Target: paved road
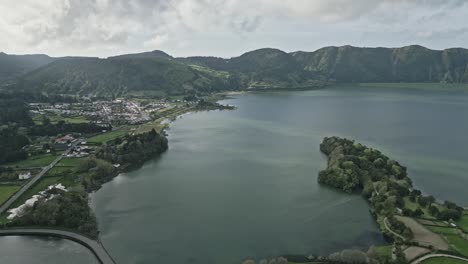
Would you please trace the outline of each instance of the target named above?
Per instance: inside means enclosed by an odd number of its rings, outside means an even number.
[[[20,235],[27,236],[50,236],[57,237],[74,241],[86,247],[90,250],[102,264],[115,264],[115,262],[109,254],[101,243],[79,234],[72,232],[59,230],[47,229],[0,229],[0,236],[16,236]]]
[[[406,240],[403,236],[397,233],[390,229],[390,227],[388,225],[387,221],[387,217],[385,217],[384,220],[384,225],[387,230],[394,235],[400,238],[404,241]]]
[[[42,169],[39,173],[28,182],[24,185],[22,186],[20,190],[19,190],[0,206],[0,214],[1,214],[5,211],[22,195],[30,188],[36,184],[48,171],[52,168],[66,155],[70,152],[72,148],[81,142],[82,141],[78,140],[77,141],[73,143],[71,147],[65,151],[62,155],[58,156],[54,161],[47,166]]]
[[[452,255],[444,254],[430,254],[421,257],[417,259],[412,261],[411,264],[418,264],[422,262],[427,259],[438,257],[444,257],[456,259],[468,262],[468,258],[465,258]]]

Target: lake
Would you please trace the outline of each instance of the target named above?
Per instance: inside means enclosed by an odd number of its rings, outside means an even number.
[[[322,137],[336,135],[352,138],[379,149],[409,167],[409,172],[417,187],[440,198],[467,204],[468,198],[463,186],[468,186],[467,140],[468,130],[468,95],[462,91],[449,92],[422,90],[382,89],[341,87],[332,89],[296,92],[284,92],[237,95],[223,102],[237,106],[237,110],[190,113],[175,121],[168,132],[170,144],[169,151],[159,159],[149,162],[138,170],[120,175],[92,196],[92,204],[99,221],[103,240],[111,254],[122,263],[239,263],[246,257],[261,258],[284,254],[329,253],[349,246],[366,247],[384,242],[368,210],[368,204],[360,196],[343,194],[317,184],[317,172],[326,167],[326,158],[318,151]]]
[[[91,251],[79,244],[71,241],[55,238],[51,238],[24,236],[11,236],[9,237],[0,237],[0,263],[18,264],[31,263],[45,263],[49,264],[53,263],[82,264],[99,264],[99,262]]]
[[[137,170],[119,175],[92,196],[91,204],[97,216],[101,231],[101,239],[110,253],[118,263],[165,263],[182,264],[239,263],[248,256],[257,259],[284,254],[326,254],[349,247],[365,249],[370,245],[385,243],[369,212],[367,202],[359,195],[348,195],[317,184],[317,173],[326,167],[326,158],[318,149],[324,136],[344,136],[374,147],[408,167],[409,174],[417,188],[442,200],[449,199],[466,206],[468,199],[465,188],[468,184],[468,139],[468,92],[463,90],[446,90],[373,88],[344,86],[313,91],[253,93],[237,95],[221,102],[237,106],[237,110],[188,113],[172,123],[169,131],[169,150],[159,158],[149,162]],[[7,238],[0,238],[0,249],[3,244]]]

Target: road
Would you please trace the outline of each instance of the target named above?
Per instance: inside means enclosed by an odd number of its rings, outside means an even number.
[[[39,173],[28,182],[24,185],[22,186],[20,190],[19,190],[0,206],[0,215],[4,212],[20,197],[30,188],[36,184],[48,171],[52,168],[66,155],[70,152],[72,148],[79,144],[82,141],[78,140],[73,143],[71,147],[66,150],[63,154],[59,156],[51,163],[47,166],[42,169]]]
[[[404,241],[406,240],[403,236],[397,233],[390,229],[390,228],[387,222],[387,217],[385,217],[384,220],[384,225],[387,230],[394,235],[400,238]]]
[[[444,257],[456,259],[468,262],[468,258],[465,258],[452,255],[444,254],[430,254],[423,256],[417,259],[412,261],[411,264],[418,264],[422,262],[427,259],[438,257]]]
[[[109,254],[101,243],[92,239],[76,233],[67,231],[60,230],[46,229],[31,229],[24,228],[20,229],[0,229],[0,236],[50,236],[57,237],[74,241],[88,248],[96,257],[100,263],[105,264],[115,264],[115,262]]]

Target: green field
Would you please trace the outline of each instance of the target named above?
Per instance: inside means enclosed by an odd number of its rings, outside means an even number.
[[[85,158],[64,158],[55,166],[58,167],[74,167],[79,166],[79,165]]]
[[[68,123],[87,123],[91,121],[89,120],[84,117],[80,116],[75,116],[77,117],[66,117],[62,119],[64,121]]]
[[[421,262],[421,264],[467,264],[468,262],[460,260],[450,258],[442,257],[435,257],[437,258],[433,258],[425,260],[426,261]]]
[[[451,248],[461,254],[465,256],[468,256],[468,241],[457,235],[444,235],[445,238],[448,242]]]
[[[41,155],[33,156],[23,160],[12,163],[4,164],[4,166],[17,167],[23,168],[32,167],[44,167],[50,164],[51,162],[57,158],[57,155],[49,154],[43,154]]]
[[[468,215],[466,214],[464,214],[461,219],[457,222],[457,225],[461,227],[461,228],[467,232],[468,232]]]
[[[393,247],[393,245],[387,245],[383,246],[377,246],[376,245],[375,250],[377,254],[380,258],[391,258],[392,251]]]
[[[87,139],[87,142],[92,143],[104,143],[117,138],[124,135],[129,132],[128,128],[122,128],[115,130],[105,133],[92,137]]]
[[[404,199],[405,207],[414,211],[415,209],[420,208],[423,212],[424,214],[421,216],[424,218],[431,219],[435,219],[435,217],[430,215],[427,207],[421,207],[417,202],[413,202],[408,198],[410,197],[404,197]]]
[[[22,186],[16,185],[0,185],[0,204],[2,204],[12,195]]]
[[[436,233],[447,235],[457,235],[457,229],[449,227],[442,227],[428,226],[426,225],[425,227]]]

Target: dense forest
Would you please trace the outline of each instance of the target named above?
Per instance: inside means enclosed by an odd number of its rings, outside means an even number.
[[[18,134],[17,127],[12,125],[11,127],[0,128],[0,164],[8,162],[13,162],[19,160],[25,159],[27,157],[27,153],[21,149],[25,146],[30,142],[28,138],[22,134]]]
[[[0,163],[11,162],[23,159],[27,157],[27,153],[21,149],[26,145],[29,144],[29,140],[24,134],[17,132],[24,127],[31,125],[32,121],[29,115],[27,105],[23,100],[14,98],[2,97],[0,101]]]
[[[168,146],[168,142],[166,137],[158,133],[153,129],[150,131],[145,133],[133,135],[127,135],[121,138],[118,138],[99,148],[96,153],[96,157],[113,163],[124,164],[140,165],[146,161],[159,155],[167,150]]]
[[[418,203],[421,208],[427,208],[429,213],[440,220],[458,220],[462,216],[463,208],[450,201],[445,201],[442,210],[435,206],[436,201],[433,196],[424,196],[421,191],[413,188],[411,179],[407,176],[407,168],[386,156],[379,151],[365,146],[351,140],[335,137],[329,137],[324,139],[320,146],[321,151],[328,156],[328,164],[327,168],[319,173],[318,181],[323,184],[337,188],[347,192],[354,192],[359,191],[370,201],[373,211],[377,214],[387,216],[391,218],[396,212],[398,208],[402,209],[404,215],[411,216],[420,216],[422,212],[417,210],[412,210],[405,207],[404,197],[408,197],[410,201]]]

